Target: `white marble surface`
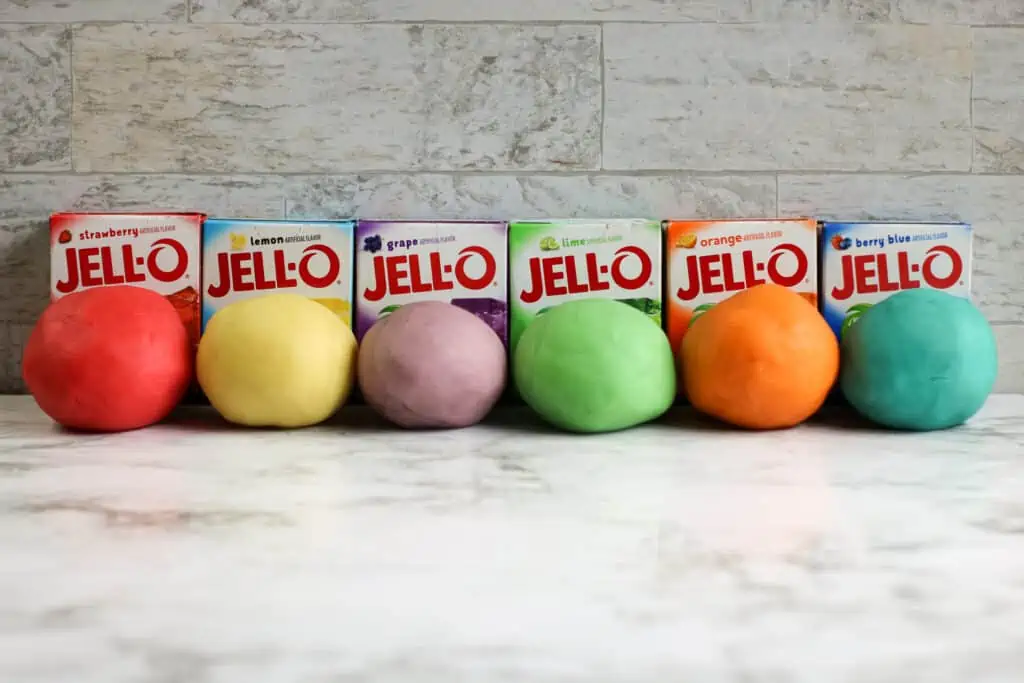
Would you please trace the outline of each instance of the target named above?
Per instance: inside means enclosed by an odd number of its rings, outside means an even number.
[[[699,681],[703,683],[1017,682],[1024,666],[1024,396],[996,396],[970,425],[948,433],[891,435],[832,420],[782,433],[721,432],[678,413],[661,424],[613,435],[583,438],[547,432],[511,409],[487,427],[428,434],[384,430],[363,409],[348,410],[337,425],[299,432],[231,431],[201,413],[185,415],[176,424],[123,435],[85,437],[59,432],[23,397],[0,398],[0,680],[20,683],[451,682]]]

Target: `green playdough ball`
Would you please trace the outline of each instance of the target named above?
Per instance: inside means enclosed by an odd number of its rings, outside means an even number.
[[[523,332],[514,354],[513,369],[516,386],[524,401],[543,418],[558,427],[575,432],[604,432],[624,429],[658,417],[670,407],[676,394],[676,373],[670,344],[661,328],[642,312],[626,304],[608,299],[587,299],[567,302],[552,308],[534,320]]]
[[[997,350],[993,331],[979,310],[966,299],[930,289],[910,289],[898,293],[865,311],[843,338],[841,348],[841,388],[849,403],[866,418],[892,428],[921,431],[949,428],[963,423],[979,410],[992,390],[997,374]]]

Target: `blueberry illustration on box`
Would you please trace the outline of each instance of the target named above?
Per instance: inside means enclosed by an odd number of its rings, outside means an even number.
[[[355,332],[360,341],[375,322],[407,304],[422,301],[443,301],[467,310],[483,320],[507,345],[507,266],[506,223],[489,221],[406,221],[360,220],[356,229],[356,303]]]

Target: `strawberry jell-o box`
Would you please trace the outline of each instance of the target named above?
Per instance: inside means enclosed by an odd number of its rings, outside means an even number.
[[[507,344],[507,296],[506,223],[474,221],[407,221],[359,220],[356,231],[356,335],[360,341],[374,323],[406,304],[423,301],[443,301],[467,310],[481,319]]]
[[[354,220],[326,221],[274,220],[208,219],[204,225],[203,254],[204,289],[202,300],[202,318],[203,330],[219,309],[233,302],[274,293],[288,292],[305,296],[321,304],[339,316],[347,325],[351,325]]]
[[[620,301],[641,311],[660,327],[662,319],[662,238],[660,221],[637,219],[613,219],[605,220],[568,219],[560,220],[514,222],[509,227],[510,298],[510,348],[514,349],[519,338],[530,322],[554,306],[579,298],[606,298]]]
[[[895,293],[905,289],[926,288],[945,291],[958,297],[971,298],[972,236],[971,226],[964,223],[825,222],[821,231],[822,275],[822,311],[825,318],[840,339],[866,310]]]
[[[50,222],[51,262],[51,301],[88,288],[118,285],[131,285],[146,288],[164,296],[175,307],[194,345],[198,343],[200,332],[200,263],[201,233],[204,215],[199,213],[68,213],[52,214]]]
[[[668,334],[673,350],[678,349],[690,325],[710,308],[739,292],[761,284],[772,283],[785,287],[803,296],[817,308],[817,222],[812,219],[766,219],[751,220],[668,221],[665,228]]]

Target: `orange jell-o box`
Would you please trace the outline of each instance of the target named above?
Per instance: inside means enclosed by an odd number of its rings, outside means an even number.
[[[743,290],[765,283],[779,284],[800,294],[817,307],[817,222],[812,219],[766,219],[751,220],[668,221],[665,229],[667,331],[673,350],[677,350],[691,323],[716,304]]]

